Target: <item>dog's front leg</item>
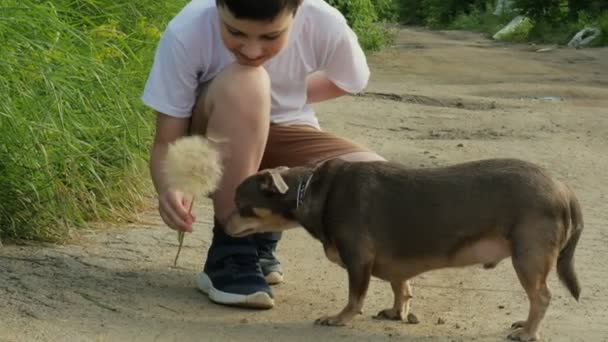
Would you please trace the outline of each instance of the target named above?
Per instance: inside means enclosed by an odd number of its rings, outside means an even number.
[[[363,261],[360,256],[356,256],[355,260],[343,257],[348,274],[349,288],[349,297],[347,305],[339,314],[331,316],[324,316],[316,320],[315,324],[321,325],[338,326],[342,326],[349,322],[354,317],[361,312],[366,294],[368,289],[371,276],[371,272],[373,264],[371,260]]]
[[[381,310],[374,318],[378,319],[399,320],[403,320],[403,318],[408,317],[408,322],[413,323],[418,320],[414,316],[410,316],[409,312],[412,295],[411,285],[408,280],[391,280],[391,285],[394,295],[394,302],[392,308]]]

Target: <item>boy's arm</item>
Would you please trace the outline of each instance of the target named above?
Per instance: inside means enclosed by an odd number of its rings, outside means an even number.
[[[369,80],[370,72],[365,53],[359,43],[357,35],[348,25],[345,18],[341,16],[329,23],[333,34],[327,35],[327,29],[313,33],[318,40],[316,45],[319,49],[319,70],[308,77],[307,86],[308,103],[317,102],[334,98],[348,94],[360,93],[366,86]]]
[[[186,135],[189,127],[189,118],[179,118],[173,117],[157,112],[156,129],[155,135],[150,153],[150,171],[153,184],[157,192],[160,194],[166,191],[168,187],[162,170],[169,144],[181,137]]]
[[[184,197],[182,193],[170,190],[163,170],[163,166],[166,156],[169,144],[181,137],[187,135],[189,124],[189,118],[177,118],[157,112],[156,132],[150,153],[150,158],[149,165],[151,178],[154,186],[158,194],[159,206],[159,211],[163,219],[168,226],[174,229],[184,231],[191,231],[193,222],[195,218],[187,212],[190,199]]]
[[[187,210],[190,200],[179,191],[169,189],[163,167],[169,144],[188,133],[191,109],[196,99],[197,80],[196,59],[196,49],[188,48],[169,27],[160,39],[155,55],[153,65],[146,83],[142,97],[143,102],[156,112],[156,133],[150,151],[149,170],[154,187],[158,194],[160,215],[166,224],[173,229],[184,231],[191,231],[194,218]]]
[[[152,67],[145,85],[142,100],[145,105],[154,110],[156,117],[156,130],[151,151],[150,165],[155,189],[160,193],[167,189],[160,170],[169,143],[187,134],[192,113],[192,109],[196,102],[198,83],[198,71],[197,66],[201,60],[197,53],[197,49],[190,44],[184,43],[169,26],[160,39],[155,53]]]
[[[307,80],[307,103],[312,103],[319,102],[331,99],[342,96],[348,94],[348,92],[342,89],[337,86],[322,72],[317,72],[310,75]]]

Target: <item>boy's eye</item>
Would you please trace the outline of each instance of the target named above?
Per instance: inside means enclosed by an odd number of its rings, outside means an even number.
[[[231,29],[227,29],[230,34],[234,36],[242,36],[243,34],[242,32],[235,30]]]
[[[268,40],[274,40],[278,38],[279,38],[280,34],[275,34],[273,35],[266,35],[262,36],[263,39]]]

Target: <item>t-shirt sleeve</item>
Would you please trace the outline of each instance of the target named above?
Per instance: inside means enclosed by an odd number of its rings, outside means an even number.
[[[153,64],[146,83],[142,97],[143,103],[148,106],[157,111],[167,115],[183,118],[191,116],[191,112],[195,102],[196,98],[198,83],[197,71],[194,66],[193,57],[188,53],[191,53],[178,38],[173,31],[169,28],[164,33],[160,40],[155,53]]]
[[[370,76],[370,72],[365,55],[358,41],[358,38],[353,30],[344,21],[335,29],[324,33],[329,39],[327,45],[327,49],[323,64],[321,68],[329,79],[342,89],[350,93],[357,93],[362,91],[367,85]]]

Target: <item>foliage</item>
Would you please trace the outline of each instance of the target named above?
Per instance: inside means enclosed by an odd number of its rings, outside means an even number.
[[[395,21],[397,17],[395,9],[396,2],[392,0],[327,0],[328,3],[336,8],[343,14],[354,31],[357,35],[361,45],[367,51],[375,51],[390,43],[394,37],[388,29],[381,25],[382,22]]]
[[[395,5],[398,9],[400,22],[407,25],[422,25],[435,29],[462,29],[483,32],[491,36],[507,24],[517,15],[524,15],[530,19],[510,37],[509,41],[565,44],[580,30],[588,26],[598,27],[602,32],[601,37],[595,41],[593,45],[608,45],[608,35],[608,0],[508,0],[511,9],[500,15],[493,14],[497,0],[397,0]]]

